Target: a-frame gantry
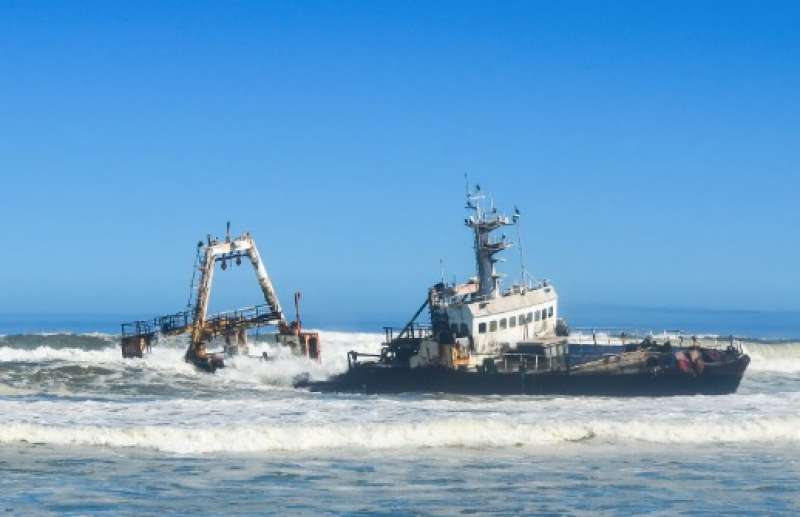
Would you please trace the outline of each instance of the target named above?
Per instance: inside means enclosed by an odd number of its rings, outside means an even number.
[[[224,240],[214,239],[209,235],[206,240],[198,242],[199,271],[200,275],[196,290],[193,284],[194,302],[191,310],[159,317],[149,320],[141,320],[123,324],[121,344],[123,358],[142,357],[151,347],[160,335],[171,335],[190,334],[190,343],[185,355],[186,360],[205,370],[212,371],[224,366],[224,355],[246,354],[248,349],[247,338],[248,329],[265,326],[276,326],[278,331],[276,337],[278,342],[291,348],[296,354],[318,359],[320,351],[319,333],[302,331],[299,313],[299,293],[295,294],[296,321],[288,323],[273,285],[252,236],[247,232],[236,238],[231,238],[229,222]],[[230,265],[240,265],[243,259],[250,261],[265,300],[264,304],[208,316],[208,309],[214,275],[217,262],[224,271]],[[225,339],[224,354],[213,354],[208,351],[207,344],[213,337],[222,335]]]

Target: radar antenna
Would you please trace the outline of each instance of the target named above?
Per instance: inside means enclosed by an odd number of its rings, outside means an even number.
[[[528,272],[527,272],[525,255],[521,237],[521,223],[520,225],[521,213],[516,205],[514,208],[514,213],[512,216],[512,222],[516,225],[517,235],[517,244],[519,248],[520,256],[521,281],[525,287],[528,287]]]
[[[491,232],[503,226],[515,224],[516,220],[512,221],[509,217],[498,213],[492,201],[491,210],[487,213],[483,208],[482,203],[487,197],[480,191],[480,186],[476,184],[474,191],[470,192],[468,187],[466,208],[474,213],[465,219],[465,225],[474,230],[474,245],[479,283],[478,295],[482,297],[494,297],[499,292],[501,275],[496,272],[495,264],[500,260],[494,256],[512,245],[504,235],[498,240],[492,240]]]

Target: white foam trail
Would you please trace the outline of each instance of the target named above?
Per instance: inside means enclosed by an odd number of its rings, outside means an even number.
[[[454,419],[415,423],[328,424],[310,425],[262,425],[256,426],[188,428],[168,426],[115,427],[97,426],[64,427],[17,423],[7,424],[0,428],[0,444],[20,442],[67,446],[137,447],[173,453],[190,454],[226,452],[310,451],[322,449],[354,448],[371,450],[409,448],[547,447],[555,444],[588,440],[615,443],[701,444],[763,442],[800,442],[800,418],[791,418],[755,419],[726,423],[690,422],[686,423],[637,421],[619,422],[604,421],[544,424],[521,424],[499,421]]]

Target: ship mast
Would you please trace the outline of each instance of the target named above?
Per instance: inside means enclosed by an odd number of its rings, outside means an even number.
[[[465,221],[466,225],[474,231],[474,245],[479,285],[478,296],[485,298],[491,298],[496,297],[500,289],[500,279],[501,275],[496,272],[495,265],[498,261],[495,255],[511,246],[505,235],[498,240],[492,239],[491,232],[503,226],[514,224],[510,218],[497,212],[493,205],[487,212],[482,205],[485,195],[480,191],[480,186],[476,185],[474,191],[467,190],[467,201],[466,208],[473,213]]]

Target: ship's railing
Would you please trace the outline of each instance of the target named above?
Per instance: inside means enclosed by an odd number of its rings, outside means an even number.
[[[672,330],[669,329],[658,331],[636,329],[627,327],[577,327],[572,329],[568,338],[570,343],[581,345],[610,346],[622,346],[640,343],[646,339],[659,343],[670,342],[672,346],[681,347],[699,346],[710,348],[725,348],[730,346],[741,349],[742,340],[732,335],[726,336],[715,334],[695,334],[676,329]]]
[[[502,367],[504,371],[513,370],[515,366],[518,371],[538,372],[543,371],[551,371],[566,368],[566,356],[562,355],[546,355],[527,353],[504,353],[502,356]]]
[[[413,324],[403,328],[388,326],[383,327],[385,335],[385,342],[390,343],[397,337],[402,336],[404,338],[412,338],[410,339],[431,337],[433,334],[433,330],[431,325]]]
[[[279,315],[273,311],[271,307],[267,304],[253,306],[217,313],[208,317],[206,321],[221,320],[244,321],[260,322],[263,321],[271,321],[279,319]]]
[[[379,354],[365,353],[354,351],[349,351],[347,355],[348,363],[348,370],[349,370],[359,365],[359,357],[368,357],[382,359],[384,354]]]
[[[172,334],[185,332],[192,324],[192,313],[187,311],[176,313],[155,318],[156,325],[162,334]]]
[[[241,328],[252,328],[274,324],[280,322],[280,315],[274,312],[268,304],[262,304],[255,306],[249,307],[218,313],[211,316],[206,319],[205,326],[213,331],[218,331],[223,332],[229,330]]]
[[[280,321],[280,315],[274,312],[268,303],[229,311],[222,312],[211,315],[206,318],[205,326],[215,332],[238,328],[253,328],[263,326],[272,325]],[[122,337],[152,335],[159,333],[166,335],[180,334],[189,331],[193,323],[193,314],[189,311],[177,313],[156,317],[151,320],[139,320],[121,324]]]
[[[152,335],[156,333],[150,320],[138,320],[121,324],[121,333],[122,337]]]

